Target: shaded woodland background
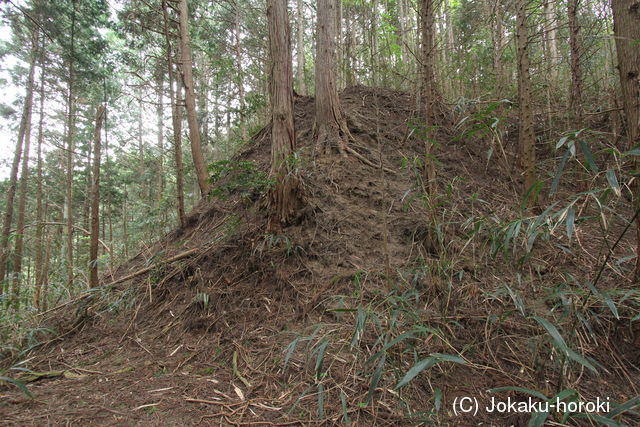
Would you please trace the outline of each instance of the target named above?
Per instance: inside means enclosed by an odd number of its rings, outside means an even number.
[[[16,141],[8,178],[1,182],[3,223],[0,259],[1,297],[0,326],[6,369],[1,378],[19,391],[47,396],[46,407],[31,406],[26,397],[12,397],[4,403],[8,422],[20,423],[39,410],[56,422],[85,419],[106,405],[105,422],[204,421],[207,406],[225,402],[215,421],[235,424],[268,421],[401,424],[474,422],[473,418],[454,418],[449,409],[454,397],[486,393],[584,400],[611,395],[616,407],[610,414],[500,415],[500,423],[633,425],[637,421],[640,318],[637,156],[640,133],[640,21],[638,3],[630,0],[480,1],[434,0],[256,2],[67,0],[53,2],[4,0],[2,21],[13,37],[0,46],[0,55],[16,63],[3,85],[21,89],[24,97],[0,110]],[[89,391],[86,408],[64,413],[65,391],[77,386]],[[102,385],[101,374],[139,392],[127,408],[115,386]],[[201,381],[211,375],[226,387],[212,401]],[[168,390],[160,403],[147,406],[144,387]]]

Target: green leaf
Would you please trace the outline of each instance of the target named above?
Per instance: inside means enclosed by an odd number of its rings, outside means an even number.
[[[372,377],[367,396],[366,404],[370,403],[372,399],[378,384],[382,376],[384,366],[386,359],[386,353],[380,360]]]
[[[463,358],[456,356],[445,354],[436,353],[432,353],[429,357],[420,361],[410,369],[395,387],[396,390],[402,387],[407,384],[421,372],[426,369],[428,369],[438,363],[445,361],[456,363],[465,364],[467,363]]]
[[[25,384],[22,382],[9,377],[1,376],[0,377],[0,382],[4,382],[9,383],[14,385],[20,389],[22,393],[28,397],[33,399],[33,396],[29,391]]]
[[[565,136],[561,138],[560,139],[556,145],[556,150],[562,147],[566,142],[569,138],[569,136]]]
[[[321,382],[318,385],[318,418],[322,420],[325,416],[324,407],[324,386]]]
[[[618,406],[613,410],[605,416],[610,419],[627,411],[635,407],[636,406],[640,405],[640,395],[639,395]]]
[[[431,356],[427,358],[420,361],[416,364],[410,369],[396,386],[395,388],[396,390],[402,387],[407,384],[416,376],[425,369],[429,369],[437,363],[437,359]]]
[[[356,347],[364,333],[365,328],[367,319],[367,312],[360,306],[358,306],[358,313],[356,317],[356,324],[354,332],[352,337],[351,344],[351,348]]]
[[[443,396],[442,390],[440,388],[436,388],[434,392],[434,405],[436,412],[440,411],[442,402]]]
[[[578,354],[570,348],[568,346],[563,338],[555,326],[545,319],[537,316],[531,316],[534,319],[544,327],[552,338],[554,343],[554,346],[562,352],[568,357],[576,362],[589,369],[594,373],[598,373],[594,366],[582,356]]]
[[[640,144],[635,146],[632,149],[624,153],[623,152],[623,156],[636,155],[636,156],[640,155]]]
[[[446,361],[454,363],[465,364],[468,362],[466,360],[461,357],[447,354],[437,353],[432,353],[431,356],[436,358],[439,361],[437,362]]]
[[[594,294],[602,298],[607,306],[608,306],[615,318],[619,320],[619,314],[616,306],[609,296],[602,293],[596,288],[595,287],[591,282],[587,281],[588,282],[585,282],[587,286]]]
[[[343,390],[341,390],[340,398],[341,400],[341,404],[343,412],[343,421],[346,426],[350,426],[350,420],[348,414],[348,408],[346,398],[346,396]]]
[[[285,356],[283,370],[286,370],[287,365],[290,358],[294,352],[298,342],[299,342],[300,338],[301,337],[296,337],[287,347],[287,352]]]
[[[322,376],[323,365],[325,352],[328,345],[328,340],[326,339],[325,338],[318,348],[318,353],[317,355],[315,368],[316,374],[316,380],[320,380]]]
[[[589,146],[586,142],[581,140],[579,143],[582,151],[585,157],[585,159],[591,170],[593,174],[598,174],[599,170],[596,163],[595,162],[594,158]]]
[[[587,413],[585,414],[574,414],[573,417],[574,418],[586,419],[591,421],[595,421],[603,425],[614,427],[629,427],[625,424],[621,424],[614,421],[605,417],[592,413]]]
[[[568,208],[566,221],[567,235],[570,241],[571,241],[573,235],[575,223],[575,210],[573,205],[572,205]]]
[[[421,330],[411,330],[400,335],[388,343],[384,345],[382,349],[369,358],[365,363],[365,365],[372,363],[374,361],[387,351],[390,348],[396,344],[406,339],[410,339],[415,337],[418,332],[424,332]]]
[[[553,195],[556,191],[559,184],[560,179],[566,164],[570,154],[570,150],[568,149],[567,149],[560,162],[556,171],[556,174],[552,182],[549,195]]]
[[[543,412],[534,412],[529,421],[527,425],[529,427],[543,427],[549,415],[549,411],[545,411]]]
[[[621,195],[621,192],[619,184],[614,170],[609,168],[606,172],[606,174],[607,180],[610,186],[618,197]]]

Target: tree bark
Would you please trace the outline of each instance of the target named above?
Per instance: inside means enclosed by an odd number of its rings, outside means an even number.
[[[559,57],[557,45],[557,36],[556,27],[557,23],[555,9],[555,0],[543,0],[544,22],[543,20],[545,37],[548,55],[548,62],[551,88],[556,88],[558,79],[558,61]]]
[[[181,135],[182,131],[182,122],[181,111],[176,99],[180,97],[180,88],[179,77],[174,80],[174,66],[172,58],[172,50],[168,24],[169,20],[167,9],[167,1],[163,0],[162,4],[163,14],[163,25],[165,40],[165,45],[169,82],[169,91],[172,115],[173,143],[176,174],[176,193],[178,217],[181,228],[186,224],[186,217],[184,203],[184,168],[183,163]],[[177,92],[177,98],[174,89],[174,82]]]
[[[30,125],[33,101],[34,76],[36,63],[35,46],[31,59],[26,86],[26,92],[16,146],[9,179],[9,184],[6,193],[6,200],[5,209],[0,247],[0,295],[2,295],[4,288],[2,283],[5,278],[7,270],[7,262],[9,254],[9,238],[13,217],[14,202],[17,186],[18,176],[18,172],[22,155],[23,146],[27,129]]]
[[[236,2],[234,9],[234,46],[236,66],[236,78],[235,78],[238,91],[239,113],[239,118],[242,141],[244,142],[248,140],[247,130],[245,120],[245,111],[246,109],[245,94],[243,73],[242,52],[240,41],[240,5]]]
[[[29,102],[29,108],[27,112],[24,136],[24,151],[22,161],[20,180],[20,192],[18,204],[18,212],[16,224],[16,235],[13,268],[12,293],[11,299],[13,307],[17,310],[19,306],[19,298],[22,280],[22,266],[24,246],[25,220],[26,201],[28,191],[29,169],[29,160],[31,136],[31,131],[33,87],[33,82],[30,82],[31,92]],[[34,62],[38,56],[38,36],[36,31],[32,36],[32,62]],[[30,71],[30,78],[33,79]]]
[[[495,24],[493,26],[492,36],[493,40],[493,64],[495,79],[494,92],[494,96],[499,99],[503,99],[505,88],[505,76],[502,58],[504,47],[503,27],[504,11],[503,0],[495,0],[494,15]]]
[[[73,187],[75,138],[75,94],[74,89],[75,72],[74,68],[75,46],[76,16],[76,0],[73,0],[72,22],[71,29],[71,50],[69,59],[67,104],[68,108],[67,127],[66,179],[66,195],[67,249],[66,254],[67,286],[69,291],[72,292],[74,285],[74,244]]]
[[[268,0],[267,11],[271,60],[270,93],[272,118],[271,151],[271,166],[270,175],[275,181],[275,185],[269,193],[269,200],[271,211],[270,224],[269,228],[274,231],[287,224],[293,219],[300,206],[300,190],[298,178],[292,165],[293,157],[296,147],[293,106],[293,75],[292,70],[290,32],[287,8],[287,0]]]
[[[428,136],[436,122],[438,105],[440,96],[436,87],[434,67],[435,51],[434,22],[434,0],[421,0],[420,5],[421,25],[420,29],[421,35],[421,58],[422,62],[421,77],[421,92],[422,102],[420,103],[422,115],[426,132],[425,143],[425,176],[427,185],[426,189],[431,194],[435,194],[436,190],[436,175],[435,164],[432,156],[432,143]]]
[[[91,199],[92,199],[91,212],[91,226],[89,266],[89,288],[95,288],[99,285],[98,276],[98,253],[99,231],[99,211],[100,189],[101,144],[101,139],[102,123],[104,118],[105,108],[101,104],[97,109],[94,136],[94,151]]]
[[[328,155],[331,151],[332,147],[336,146],[339,152],[344,156],[346,143],[350,137],[349,131],[341,109],[336,86],[336,5],[335,0],[318,0],[317,9],[317,34],[315,84],[316,89],[315,104],[315,115],[314,134],[316,141],[316,149]]]
[[[186,102],[187,119],[189,130],[191,150],[198,183],[201,196],[204,197],[208,194],[209,186],[208,175],[201,146],[201,141],[197,119],[192,71],[193,66],[191,52],[188,23],[188,9],[187,0],[180,0],[179,7],[179,21],[181,40],[181,55],[182,53],[181,65]]]
[[[578,43],[578,39],[579,27],[577,23],[577,12],[579,4],[578,0],[568,0],[567,4],[568,8],[567,12],[568,16],[569,35],[571,70],[571,84],[569,100],[570,104],[569,109],[574,120],[574,124],[577,128],[581,126],[583,113],[582,108],[582,80],[580,62],[580,55]]]
[[[618,67],[620,78],[628,141],[628,148],[640,144],[640,50],[638,46],[640,39],[640,2],[636,0],[612,0],[612,5],[614,21],[614,30],[618,62]],[[640,217],[636,219],[637,233],[637,251],[635,275],[636,281],[640,280]],[[640,209],[640,181],[636,176],[633,188],[635,209]],[[636,157],[634,161],[633,170],[638,170],[640,163]]]
[[[40,56],[41,77],[40,78],[40,95],[37,152],[37,178],[36,201],[36,222],[38,223],[35,233],[35,277],[33,303],[36,309],[41,308],[41,292],[43,280],[44,266],[43,258],[44,254],[44,244],[43,240],[44,230],[42,223],[44,219],[43,200],[43,165],[42,148],[44,140],[44,107],[45,87],[46,65],[44,58],[45,56],[45,38],[43,35]]]
[[[164,196],[165,188],[164,165],[164,74],[160,63],[158,62],[156,72],[156,82],[157,104],[156,108],[157,126],[157,143],[159,154],[159,165],[158,194],[157,198],[159,206],[162,201]]]
[[[517,52],[518,78],[519,122],[519,131],[518,138],[520,150],[520,162],[524,173],[523,188],[523,196],[529,191],[535,182],[535,171],[536,157],[534,144],[535,140],[533,122],[530,74],[529,55],[528,50],[529,46],[528,37],[527,8],[527,0],[518,0],[516,4],[516,30]]]

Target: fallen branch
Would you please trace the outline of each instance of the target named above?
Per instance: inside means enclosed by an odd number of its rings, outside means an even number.
[[[365,157],[363,156],[355,150],[347,145],[346,144],[343,148],[348,152],[364,163],[376,169],[380,169],[380,166],[374,163]],[[386,172],[394,174],[398,173],[397,172],[391,169],[389,169],[385,167],[381,168]]]
[[[108,287],[124,282],[142,275],[151,271],[156,267],[155,263],[154,265],[146,267],[128,275],[113,281],[105,286]],[[204,248],[197,247],[186,251],[160,262],[160,264],[165,263],[171,263],[188,257],[202,250]],[[93,295],[93,292],[90,292],[68,301],[55,307],[41,313],[38,313],[39,317],[79,301]]]
[[[121,278],[115,280],[105,286],[109,287],[124,282],[142,275],[151,271],[158,266],[155,264],[150,266],[143,268],[135,272]],[[201,251],[203,248],[197,247],[199,248],[194,248],[181,253],[159,263],[160,264],[165,264],[172,263],[179,260],[186,258]]]

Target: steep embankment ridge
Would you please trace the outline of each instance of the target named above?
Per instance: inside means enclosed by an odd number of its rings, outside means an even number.
[[[576,233],[570,237],[558,225],[557,209],[527,216],[518,211],[517,176],[511,161],[514,142],[504,141],[504,157],[497,142],[472,136],[451,142],[455,134],[447,123],[432,132],[437,148],[439,195],[426,198],[422,184],[423,131],[413,128],[412,98],[406,93],[360,87],[347,89],[341,97],[354,139],[350,146],[378,167],[366,165],[354,157],[314,158],[312,146],[313,102],[309,97],[296,99],[296,122],[306,206],[297,222],[279,234],[266,234],[266,218],[259,192],[264,188],[270,145],[268,128],[261,131],[232,164],[223,164],[213,199],[202,202],[189,217],[188,225],[169,234],[104,280],[105,290],[48,314],[45,323],[54,323],[62,335],[33,350],[25,367],[44,375],[29,385],[33,400],[10,388],[1,389],[0,419],[3,424],[84,423],[230,424],[234,425],[344,423],[387,425],[430,423],[473,424],[481,422],[522,425],[532,415],[513,413],[454,414],[453,404],[468,396],[488,405],[492,397],[522,401],[530,396],[523,390],[486,391],[493,388],[518,386],[552,397],[563,390],[572,400],[593,401],[600,397],[623,403],[638,394],[639,335],[629,317],[638,307],[638,297],[619,276],[630,266],[622,263],[607,270],[590,299],[584,283],[598,269],[597,254],[603,244],[594,203],[576,204]],[[617,236],[625,222],[614,216],[606,235]],[[624,239],[615,251],[620,257],[631,251],[631,242]],[[626,412],[623,419],[631,425],[640,422],[638,415]],[[560,195],[572,194],[572,188],[560,186]],[[611,314],[609,300],[616,307],[619,321]],[[565,422],[574,424],[588,421],[574,417]],[[423,359],[422,371],[409,369]],[[620,205],[621,218],[630,208]],[[495,155],[486,158],[492,143]]]

